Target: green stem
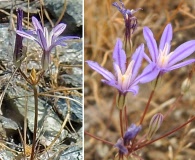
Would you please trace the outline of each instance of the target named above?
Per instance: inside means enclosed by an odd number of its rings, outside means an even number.
[[[31,156],[30,160],[33,160],[35,151],[36,141],[37,126],[38,120],[38,92],[37,87],[35,84],[33,87],[34,95],[35,109],[34,125],[34,129],[33,140],[32,147]]]

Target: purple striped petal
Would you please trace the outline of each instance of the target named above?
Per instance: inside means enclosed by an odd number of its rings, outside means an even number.
[[[64,41],[74,39],[80,39],[80,37],[74,36],[64,36],[66,37],[61,37],[56,40],[52,41],[51,44],[51,45],[48,50],[52,50],[55,46],[59,45],[64,46],[67,44],[65,43],[64,42]]]
[[[53,28],[51,32],[53,32],[53,34],[56,38],[57,37],[65,30],[66,26],[66,24],[62,23],[58,24],[55,28]]]
[[[27,38],[33,40],[37,39],[36,38],[30,34],[27,33],[23,31],[17,30],[16,33],[22,37]]]
[[[37,19],[33,16],[32,18],[32,22],[35,29],[37,32],[38,29],[42,31],[43,33],[43,28]]]
[[[137,94],[139,90],[139,86],[137,85],[133,85],[135,86],[131,86],[126,92],[132,92],[134,94],[132,95],[137,95]]]
[[[132,61],[133,59],[135,63],[134,64],[132,72],[132,78],[130,79],[135,79],[135,77],[136,77],[140,67],[142,63],[144,51],[144,44],[141,44],[136,50],[134,54],[132,56]]]
[[[161,37],[159,48],[161,50],[163,50],[165,46],[166,43],[170,44],[171,43],[173,32],[172,33],[172,28],[171,24],[168,24],[165,28]],[[170,47],[169,46],[168,52],[170,51]],[[168,45],[170,46],[172,45]]]
[[[115,80],[115,78],[113,74],[99,65],[97,62],[90,61],[86,61],[86,62],[89,66],[90,67],[97,72],[103,76],[106,80],[110,81]]]
[[[116,63],[118,65],[122,72],[122,74],[124,74],[126,70],[126,56],[125,52],[122,48],[122,44],[123,45],[121,40],[119,39],[117,39],[117,41],[115,45],[115,47],[113,53],[113,57],[114,63]]]
[[[57,45],[58,45],[63,41],[74,39],[80,39],[80,37],[74,36],[64,36],[66,37],[61,37],[56,39],[51,42],[52,44],[56,46]]]
[[[144,51],[144,56],[143,56],[145,60],[149,63],[153,62],[151,60],[145,52]]]
[[[17,30],[16,33],[21,36],[25,38],[27,38],[31,40],[33,40],[39,44],[41,48],[43,48],[41,43],[38,41],[40,40],[38,40],[33,36],[32,35],[22,31]]]
[[[122,88],[117,84],[118,83],[114,80],[108,81],[109,80],[102,79],[101,81],[106,84],[115,88],[121,92],[123,93],[125,91],[120,89]]]
[[[155,79],[158,75],[160,71],[161,70],[157,68],[155,64],[156,63],[150,63],[149,65],[145,67],[145,68],[141,74],[141,75],[136,78],[136,82],[137,81],[141,83],[147,83]]]
[[[168,66],[170,67],[180,61],[191,55],[195,50],[195,40],[191,40],[191,41],[186,42],[181,45],[175,49],[174,53],[171,55],[169,61]]]
[[[195,59],[189,59],[191,60],[187,60],[183,62],[179,63],[168,68],[169,71],[180,68],[195,62]]]
[[[143,31],[144,37],[148,47],[151,57],[153,62],[157,62],[158,51],[157,46],[156,40],[155,40],[152,32],[148,27],[144,27]]]
[[[47,43],[42,31],[39,29],[37,31],[37,36],[42,48],[42,49],[46,51],[48,48],[47,47]]]

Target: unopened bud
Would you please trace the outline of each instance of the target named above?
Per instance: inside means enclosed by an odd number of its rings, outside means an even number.
[[[188,78],[186,78],[183,82],[181,86],[181,93],[184,94],[190,89],[191,83],[190,79]]]
[[[164,117],[161,113],[156,113],[158,114],[155,114],[152,118],[150,122],[149,129],[147,135],[147,139],[150,140],[151,140],[153,136],[157,131],[160,127],[163,121]]]
[[[125,107],[126,99],[126,95],[119,93],[118,92],[116,99],[116,104],[117,108],[122,109],[123,109],[124,105]]]

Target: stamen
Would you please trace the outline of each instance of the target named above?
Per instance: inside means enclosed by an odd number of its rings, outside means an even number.
[[[163,68],[166,67],[169,61],[170,57],[173,53],[174,52],[169,53],[169,51],[168,53],[169,49],[170,46],[167,42],[164,47],[164,49],[159,51],[160,52],[158,58],[158,62],[157,62],[159,66],[159,67]]]

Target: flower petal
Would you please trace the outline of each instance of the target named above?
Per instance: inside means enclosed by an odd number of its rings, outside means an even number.
[[[116,63],[119,67],[122,72],[122,74],[124,74],[126,69],[126,56],[125,52],[122,48],[122,41],[119,39],[118,38],[116,43],[115,46],[113,53],[113,57],[114,63]]]
[[[115,143],[114,147],[118,148],[120,153],[123,154],[127,154],[128,153],[128,149],[124,146],[124,143],[122,138],[120,138],[119,140],[118,138],[116,145]]]
[[[145,60],[149,63],[153,62],[151,60],[145,52],[144,51],[144,56],[143,56]]]
[[[168,68],[168,71],[180,68],[195,62],[195,59],[189,59],[191,60],[187,60],[183,62],[179,63]]]
[[[34,27],[36,31],[39,29],[43,32],[43,28],[37,19],[33,16],[32,18],[32,22]]]
[[[137,94],[139,90],[139,86],[137,85],[131,85],[131,87],[125,92],[132,92],[134,94],[132,95],[137,95]]]
[[[36,38],[30,34],[27,33],[23,31],[17,30],[16,33],[22,37],[27,38],[33,40],[37,39]]]
[[[115,78],[113,74],[99,65],[97,62],[90,61],[86,61],[86,62],[92,69],[96,71],[103,76],[106,80],[110,81],[114,80],[115,82]]]
[[[51,45],[48,50],[50,50],[51,51],[54,47],[58,45],[65,46],[67,45],[64,43],[64,41],[74,39],[80,39],[80,37],[74,36],[64,36],[66,37],[61,37],[56,40],[57,41],[53,40],[51,43]]]
[[[175,49],[174,53],[170,56],[169,62],[168,65],[170,67],[176,63],[191,55],[195,50],[195,40],[191,40],[191,41],[186,42],[181,45]]]
[[[141,83],[147,83],[155,79],[158,75],[160,71],[160,69],[158,69],[154,63],[150,63],[143,71],[140,76],[137,77],[136,80],[137,81]]]
[[[115,88],[121,92],[121,93],[125,93],[127,91],[122,90],[120,86],[119,86],[115,80],[107,81],[109,80],[102,79],[101,81],[106,84]]]
[[[134,64],[132,72],[132,78],[130,79],[135,79],[135,77],[136,77],[140,67],[142,63],[144,51],[144,44],[141,44],[136,50],[134,54],[132,56],[132,61],[133,59],[135,63]]]
[[[159,48],[159,50],[162,50],[163,52],[166,43],[170,44],[171,43],[173,32],[172,33],[172,28],[171,24],[168,24],[165,28],[161,37]],[[168,52],[170,51],[170,47],[169,46]],[[168,45],[170,46],[172,45]]]
[[[124,135],[123,140],[124,138],[124,145],[129,145],[131,140],[139,133],[142,127],[140,126],[134,125],[136,124],[131,124],[131,125],[127,130]]]
[[[56,38],[57,37],[65,30],[66,26],[66,24],[62,23],[59,24],[55,27],[53,28],[51,32],[53,32],[53,34]]]
[[[41,45],[42,49],[46,51],[47,49],[47,43],[42,31],[39,29],[37,31],[37,36]]]
[[[155,40],[152,32],[148,27],[144,27],[143,31],[144,37],[148,47],[151,57],[153,61],[153,62],[157,62],[158,51],[157,46],[156,40]]]

